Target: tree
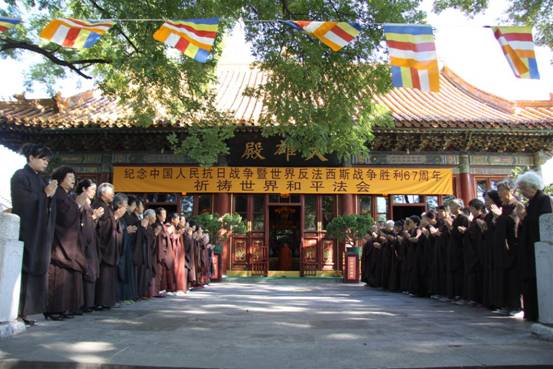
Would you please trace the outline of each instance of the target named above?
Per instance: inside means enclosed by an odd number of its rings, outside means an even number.
[[[217,213],[205,213],[193,217],[193,221],[195,222],[205,230],[209,234],[211,243],[218,245],[223,241],[229,238],[233,234],[244,234],[246,231],[246,225],[239,214],[235,213],[228,213],[220,217]]]
[[[509,0],[508,16],[514,24],[527,25],[533,26],[536,32],[535,42],[539,44],[548,46],[553,49],[553,1],[549,0]],[[434,11],[440,12],[448,8],[454,8],[462,11],[469,15],[474,15],[485,10],[488,6],[490,0],[434,0]]]
[[[374,223],[372,217],[369,215],[363,215],[354,214],[350,215],[338,216],[332,219],[327,225],[326,229],[327,233],[327,237],[336,239],[339,241],[345,241],[346,244],[355,246],[360,240],[362,240],[369,231]]]
[[[417,10],[420,0],[399,0],[392,2],[384,0],[274,0],[227,0],[150,0],[4,0],[9,6],[0,13],[13,16],[32,14],[31,20],[0,39],[0,56],[22,58],[24,50],[44,55],[45,62],[34,66],[29,74],[32,80],[50,83],[72,72],[82,78],[96,78],[103,93],[119,99],[120,103],[131,107],[136,125],[148,125],[156,118],[171,122],[186,121],[192,125],[185,140],[171,135],[170,144],[177,152],[186,154],[204,166],[215,163],[219,155],[229,153],[226,141],[234,135],[234,125],[228,114],[216,110],[213,89],[216,64],[222,48],[222,35],[241,19],[245,20],[246,39],[252,44],[257,67],[268,73],[268,82],[246,93],[262,98],[267,109],[261,116],[261,131],[264,136],[280,135],[284,141],[281,150],[294,150],[306,158],[333,153],[345,160],[368,153],[367,143],[373,138],[372,132],[375,125],[390,124],[391,120],[384,108],[371,102],[373,95],[386,92],[391,86],[388,68],[381,52],[382,29],[372,23],[390,22],[405,23],[422,21],[424,15]],[[111,31],[93,48],[85,50],[67,50],[52,44],[40,45],[36,36],[48,20],[57,16],[91,19],[123,18],[176,19],[223,16],[212,61],[202,65],[186,57],[167,52],[163,44],[153,40],[152,35],[161,22],[117,22]],[[354,43],[335,53],[317,40],[282,23],[262,21],[276,19],[357,21],[364,29]]]

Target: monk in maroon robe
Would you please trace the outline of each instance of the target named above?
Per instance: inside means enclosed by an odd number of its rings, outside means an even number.
[[[153,226],[156,221],[155,210],[149,209],[144,212],[144,216],[139,225],[137,230],[136,243],[133,254],[133,261],[137,278],[137,289],[139,298],[147,298],[151,297],[150,290],[151,286],[155,283],[155,267],[153,262],[155,249],[155,242],[156,238]]]
[[[96,282],[99,276],[100,264],[100,259],[96,231],[96,222],[103,214],[104,208],[92,209],[91,204],[93,199],[95,198],[97,186],[94,182],[88,179],[84,179],[79,182],[76,188],[77,197],[76,201],[80,208],[80,240],[86,260],[87,266],[83,278],[84,306],[83,308],[84,312],[91,312],[95,306],[95,296]]]
[[[51,262],[48,273],[48,281],[49,285],[47,311],[44,317],[58,320],[67,318],[69,314],[80,314],[84,303],[83,284],[83,273],[86,269],[86,261],[80,241],[80,211],[76,202],[70,193],[75,184],[75,174],[72,168],[64,166],[53,171],[52,178],[57,180],[59,184],[55,197],[56,205],[56,222],[52,252]]]
[[[109,308],[115,305],[117,301],[118,278],[117,277],[117,264],[119,256],[119,251],[117,241],[117,235],[120,234],[119,230],[118,220],[126,213],[126,208],[119,208],[115,213],[111,206],[114,196],[113,186],[108,183],[102,183],[98,188],[98,194],[97,198],[92,205],[93,209],[103,208],[103,214],[98,220],[96,229],[97,233],[98,246],[101,257],[99,277],[96,286],[96,303],[97,309]]]
[[[171,218],[171,224],[174,229],[171,235],[172,247],[175,255],[173,271],[175,286],[175,290],[180,293],[183,293],[187,291],[185,260],[185,254],[183,234],[185,229],[181,227],[181,217],[177,214],[173,214]]]

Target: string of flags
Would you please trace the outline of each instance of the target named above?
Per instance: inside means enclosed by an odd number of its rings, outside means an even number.
[[[416,24],[383,24],[384,36],[388,50],[393,86],[398,87],[413,88],[428,92],[439,92],[439,69],[432,25]],[[154,39],[178,50],[185,55],[199,62],[204,63],[210,60],[213,46],[218,33],[219,17],[177,20],[166,20],[153,34]],[[49,22],[42,30],[39,35],[42,40],[55,43],[63,47],[79,49],[93,47],[113,26],[115,20],[82,20],[70,18],[56,18]],[[491,28],[515,76],[524,79],[539,79],[531,26],[497,26]],[[274,20],[269,22],[280,22],[315,37],[336,53],[356,39],[362,29],[360,25],[354,22],[283,20]],[[0,17],[0,32],[7,31],[21,23],[21,19],[5,17]],[[155,19],[134,19],[124,21],[160,21]]]

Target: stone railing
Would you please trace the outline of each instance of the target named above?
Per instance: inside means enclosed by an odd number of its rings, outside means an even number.
[[[539,321],[544,324],[553,325],[553,214],[545,214],[540,217],[540,241],[535,244],[536,271],[537,279],[539,314]]]
[[[14,214],[4,213],[0,213],[0,337],[10,336],[24,330],[26,326],[21,322],[17,321],[18,313],[21,278],[21,274],[23,253],[23,244],[19,239],[19,233],[20,217]]]

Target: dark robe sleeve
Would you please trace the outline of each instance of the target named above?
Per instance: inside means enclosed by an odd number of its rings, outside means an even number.
[[[13,208],[12,212],[20,217],[20,239],[24,244],[23,271],[30,274],[37,275],[41,275],[47,272],[51,256],[51,247],[53,239],[55,220],[55,202],[50,198],[45,195],[44,190],[47,184],[45,179],[39,176],[27,166],[24,168],[15,172],[11,179],[11,195]]]

